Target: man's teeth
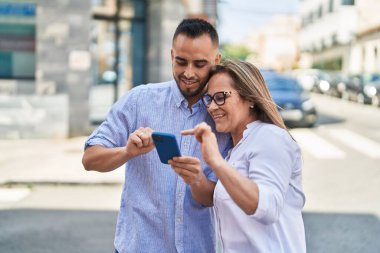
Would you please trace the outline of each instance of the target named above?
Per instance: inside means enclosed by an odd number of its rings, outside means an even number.
[[[223,117],[223,115],[221,114],[216,114],[212,116],[216,119]]]
[[[191,84],[196,83],[194,81],[182,80],[184,83],[188,85]]]

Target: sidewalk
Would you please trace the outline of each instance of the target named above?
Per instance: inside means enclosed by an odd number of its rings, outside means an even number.
[[[119,184],[124,182],[124,171],[123,167],[112,172],[104,173],[86,171],[83,167],[81,161],[83,153],[83,148],[86,137],[77,137],[79,138],[63,139],[9,140],[0,140],[0,184],[15,183],[23,183],[32,184],[36,183],[69,184]]]

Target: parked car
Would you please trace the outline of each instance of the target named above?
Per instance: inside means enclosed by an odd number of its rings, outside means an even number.
[[[353,101],[364,104],[371,104],[372,102],[373,93],[374,89],[370,87],[374,86],[372,84],[380,81],[380,74],[358,74],[360,75],[355,75],[350,77],[350,80],[346,85],[342,93],[342,98],[344,99]]]
[[[342,97],[342,93],[344,90],[347,84],[350,80],[348,76],[340,72],[329,72],[330,80],[329,87],[324,93],[332,96],[340,98]]]
[[[95,85],[113,85],[116,79],[117,79],[117,75],[115,71],[111,70],[105,70],[100,76],[99,74],[96,80]]]
[[[288,76],[273,72],[262,71],[263,76],[273,99],[279,108],[280,113],[286,125],[290,127],[312,127],[316,123],[317,119],[317,111],[314,104],[310,99],[308,92],[305,91],[296,79]]]
[[[329,75],[325,71],[318,69],[298,69],[293,71],[292,72],[292,76],[298,80],[298,81],[305,90],[310,91],[321,93],[324,93],[329,89],[330,85],[330,79]]]
[[[373,82],[366,85],[364,89],[364,93],[369,97],[371,98],[371,101],[372,105],[377,106],[375,107],[380,107],[380,81],[375,81],[377,82]]]

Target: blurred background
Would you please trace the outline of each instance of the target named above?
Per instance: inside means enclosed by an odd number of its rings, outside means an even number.
[[[0,252],[113,252],[112,244],[123,178],[122,168],[107,174],[85,172],[80,164],[85,138],[105,117],[112,104],[134,86],[146,83],[164,81],[172,78],[170,55],[171,41],[175,28],[183,18],[194,17],[206,19],[216,26],[220,36],[220,49],[224,58],[237,58],[251,62],[261,69],[271,94],[292,134],[301,147],[303,155],[303,183],[307,199],[304,214],[308,252],[380,252],[380,68],[380,0],[106,0],[0,0]]]

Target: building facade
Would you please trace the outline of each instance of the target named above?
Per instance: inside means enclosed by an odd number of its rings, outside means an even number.
[[[355,39],[352,44],[351,53],[351,60],[349,68],[349,71],[353,73],[380,73],[380,17],[378,13],[380,9],[380,1],[376,0],[359,0],[357,1],[359,21]]]
[[[300,14],[302,22],[299,36],[301,55],[301,67],[311,67],[332,70],[338,70],[348,74],[380,72],[380,58],[379,54],[380,46],[379,42],[380,20],[378,13],[380,6],[380,1],[376,0],[303,0],[300,7]]]
[[[0,0],[0,138],[63,138],[87,134],[91,129],[91,120],[103,120],[106,112],[115,100],[132,87],[143,83],[163,81],[172,78],[170,58],[171,39],[177,25],[184,18],[192,16],[208,17],[211,21],[216,19],[216,0],[181,1],[165,0]]]
[[[351,41],[355,38],[355,34],[358,26],[358,19],[357,8],[354,0],[305,0],[301,2],[300,11],[301,19],[300,42],[300,49],[302,53],[301,60],[302,67],[312,67],[326,69],[348,71],[349,66],[350,48]]]
[[[273,69],[281,72],[284,71],[289,71],[297,66],[299,58],[298,36],[299,26],[299,20],[297,16],[289,15],[276,15],[271,22],[264,26],[247,38],[244,44],[254,52],[256,52],[254,56],[249,58],[248,60],[262,68]]]

